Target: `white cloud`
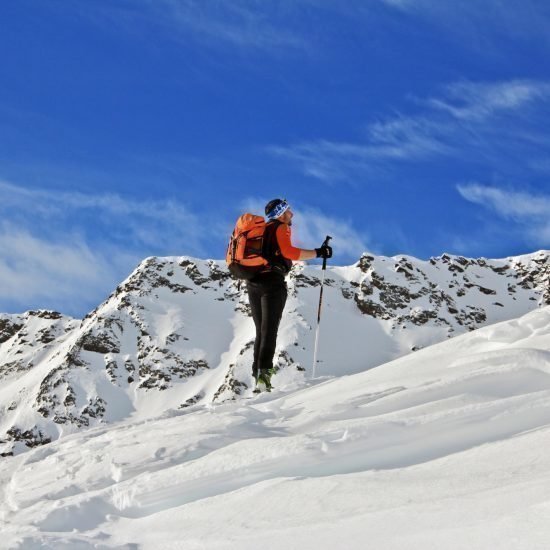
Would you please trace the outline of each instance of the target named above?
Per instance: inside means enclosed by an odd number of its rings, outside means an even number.
[[[161,29],[166,36],[178,41],[193,39],[208,45],[221,46],[229,46],[278,54],[283,50],[292,50],[303,49],[308,45],[303,36],[291,30],[286,16],[301,6],[290,4],[284,9],[280,9],[275,5],[254,0],[211,1],[191,0],[141,0],[104,6],[93,3],[80,3],[72,8],[76,13],[99,26],[118,31],[122,30],[132,34],[152,26]],[[64,11],[66,6],[62,4]]]
[[[372,144],[371,151],[373,158],[384,157],[399,159],[425,158],[435,154],[446,154],[450,152],[449,147],[442,141],[441,137],[444,132],[444,126],[439,122],[424,116],[397,116],[384,122],[377,122],[370,125],[368,129],[368,133]]]
[[[301,165],[305,174],[328,183],[345,179],[350,179],[375,170],[377,163],[424,159],[434,155],[450,153],[448,146],[437,138],[437,128],[426,120],[400,117],[389,121],[372,124],[368,129],[369,139],[364,143],[336,142],[325,140],[295,144],[287,147],[277,146],[269,147],[268,152],[279,157],[288,159]]]
[[[460,46],[478,50],[482,55],[503,53],[503,37],[516,40],[514,46],[518,47],[517,39],[537,40],[545,45],[549,45],[548,36],[549,13],[544,2],[537,0],[522,0],[518,2],[504,2],[500,0],[478,0],[467,2],[457,2],[445,0],[380,0],[385,4],[414,16],[420,17],[434,24],[450,39],[460,41]]]
[[[410,0],[380,0],[384,3],[390,6],[403,9],[407,9],[411,7],[414,3]]]
[[[462,82],[452,84],[446,88],[446,97],[430,99],[429,103],[435,108],[444,110],[457,119],[470,120],[482,120],[501,112],[507,112],[521,109],[538,100],[546,100],[550,98],[550,83],[531,80],[513,80],[502,82],[484,83]]]
[[[502,82],[458,82],[445,87],[440,96],[416,101],[417,113],[406,116],[399,114],[385,120],[372,123],[367,128],[366,139],[355,142],[339,142],[322,139],[283,146],[273,146],[266,148],[269,153],[288,160],[299,165],[305,174],[327,183],[339,180],[357,180],[399,162],[419,162],[442,156],[462,156],[466,153],[470,159],[482,159],[486,162],[496,154],[501,162],[506,162],[506,155],[502,155],[502,150],[508,148],[511,153],[522,155],[523,147],[538,158],[548,151],[550,144],[545,128],[540,127],[541,113],[546,113],[550,102],[550,81],[514,80]]]
[[[28,188],[0,180],[0,213],[2,220],[0,227],[0,302],[11,309],[35,307],[47,307],[82,316],[88,308],[95,307],[145,256],[171,254],[203,255],[211,236],[208,231],[209,224],[200,222],[197,216],[184,205],[174,200],[137,200],[116,194],[92,194],[44,189]]]
[[[495,187],[481,185],[476,183],[462,185],[458,185],[457,188],[462,197],[471,202],[473,202],[494,210],[501,216],[516,219],[531,217],[539,218],[546,217],[550,220],[550,197],[546,196],[536,196],[525,192],[509,191]]]
[[[458,191],[462,197],[470,202],[480,205],[495,212],[499,216],[517,225],[529,242],[535,243],[537,246],[550,247],[550,195],[537,195],[521,191],[507,190],[491,186],[481,185],[477,183],[471,183],[456,186]]]
[[[128,247],[153,247],[162,248],[169,244],[175,248],[185,246],[190,254],[202,254],[203,247],[204,228],[198,222],[198,217],[184,205],[174,200],[137,200],[117,194],[91,194],[24,187],[0,180],[0,213],[9,219],[15,216],[19,219],[24,218],[29,222],[36,222],[38,218],[49,220],[77,218],[88,211],[95,216],[94,221],[97,226],[107,228],[126,240]]]
[[[210,40],[223,41],[240,46],[250,46],[262,49],[268,49],[286,47],[299,47],[303,46],[303,41],[282,25],[278,26],[272,22],[276,13],[265,4],[243,0],[235,0],[231,2],[209,3],[186,0],[155,0],[154,5],[158,7],[181,28],[188,29]]]
[[[307,248],[319,248],[327,235],[332,237],[331,246],[333,246],[335,258],[346,258],[356,262],[362,253],[373,248],[368,245],[366,236],[358,232],[353,226],[350,220],[346,220],[324,214],[317,209],[305,208],[296,211],[293,223],[294,228],[293,233],[296,246]]]
[[[113,290],[112,282],[119,280],[122,274],[131,266],[137,264],[137,257],[118,250],[92,250],[86,243],[75,237],[66,238],[57,242],[34,235],[26,230],[17,228],[8,223],[3,223],[0,228],[0,300],[12,308],[29,308],[31,303],[37,308],[50,308],[76,315],[82,315],[82,307],[94,307]]]
[[[267,151],[271,154],[288,160],[301,166],[305,174],[319,180],[329,183],[342,179],[346,179],[350,172],[367,168],[370,155],[369,148],[365,146],[356,144],[332,142],[325,140],[321,140],[314,142],[299,143],[289,146],[276,146],[268,147]]]

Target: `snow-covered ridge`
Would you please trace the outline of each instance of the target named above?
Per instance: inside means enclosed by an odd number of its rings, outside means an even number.
[[[0,471],[0,524],[4,544],[10,548],[157,549],[183,544],[185,548],[258,549],[258,539],[266,549],[297,548],[308,550],[339,547],[356,550],[368,547],[396,550],[411,548],[542,550],[548,547],[550,408],[550,307],[544,307],[520,318],[473,331],[357,375],[288,385],[254,399],[231,401],[167,412],[144,421],[134,418],[80,432],[6,461]]]
[[[251,349],[254,333],[245,291],[230,278],[223,262],[185,257],[145,259],[106,301],[79,322],[51,311],[0,316],[0,454],[12,455],[81,429],[129,418],[146,418],[199,403],[221,402],[251,392]],[[517,316],[550,303],[550,252],[542,251],[519,257],[498,260],[470,259],[448,255],[424,261],[405,256],[381,257],[364,254],[355,265],[328,268],[317,373],[326,376],[357,373],[461,333]],[[320,280],[319,266],[296,265],[289,278],[289,299],[280,332],[277,360],[280,370],[273,381],[278,385],[301,382],[311,369],[313,339]]]

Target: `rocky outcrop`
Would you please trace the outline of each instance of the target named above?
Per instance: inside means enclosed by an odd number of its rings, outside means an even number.
[[[4,316],[0,318],[0,344],[5,342],[10,339],[23,327],[23,323],[18,321],[17,316]]]
[[[361,274],[350,286],[343,285],[341,291],[344,298],[353,299],[362,313],[381,320],[394,321],[395,326],[416,325],[430,323],[447,326],[450,335],[461,326],[471,331],[488,322],[488,309],[505,308],[505,301],[534,301],[541,305],[548,305],[550,301],[550,261],[548,253],[542,252],[534,255],[504,260],[470,259],[446,254],[423,263],[407,257],[380,258],[365,253],[356,265]]]
[[[4,440],[0,440],[0,444],[12,443],[14,444],[19,442],[23,444],[28,448],[31,448],[49,443],[52,441],[51,437],[46,436],[41,430],[35,426],[24,431],[16,427],[9,428],[6,432]],[[8,451],[4,451],[0,453],[1,457],[13,456],[13,450]]]

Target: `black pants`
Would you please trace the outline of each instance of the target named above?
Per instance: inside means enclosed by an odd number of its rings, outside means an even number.
[[[257,375],[258,371],[273,368],[273,359],[275,352],[278,329],[287,297],[287,288],[284,279],[281,275],[271,273],[255,277],[253,281],[248,281],[247,286],[252,315],[256,329],[256,336],[254,347],[253,375]]]

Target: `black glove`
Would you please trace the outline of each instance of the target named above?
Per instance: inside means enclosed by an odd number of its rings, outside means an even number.
[[[331,247],[327,245],[323,245],[319,248],[315,249],[317,258],[327,258],[327,259],[332,257],[332,247]]]

